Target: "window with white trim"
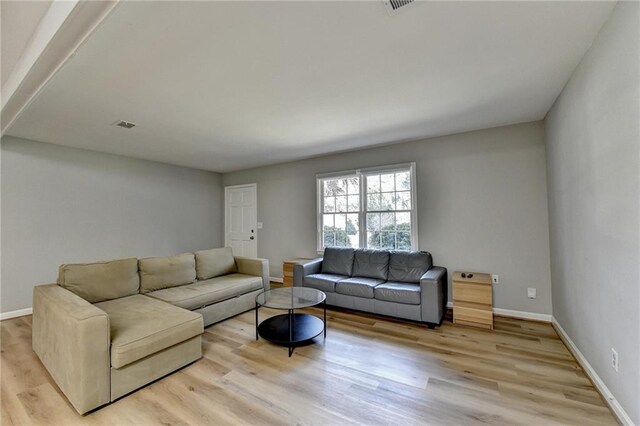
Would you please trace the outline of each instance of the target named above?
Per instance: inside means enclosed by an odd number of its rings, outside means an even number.
[[[415,163],[409,163],[326,174],[317,175],[318,207],[317,217],[318,227],[318,250],[322,251],[326,247],[334,246],[343,247],[418,250],[417,231],[417,211],[415,199]]]

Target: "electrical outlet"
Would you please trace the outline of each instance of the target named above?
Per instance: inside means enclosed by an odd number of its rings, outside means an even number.
[[[536,288],[528,288],[527,290],[527,294],[528,298],[533,299],[535,299],[537,296]]]
[[[492,277],[492,283],[495,284],[499,284],[499,275],[497,274],[493,274],[491,275]]]
[[[613,348],[611,348],[612,355],[611,357],[611,361],[612,367],[617,373],[619,370],[619,360],[617,351]]]

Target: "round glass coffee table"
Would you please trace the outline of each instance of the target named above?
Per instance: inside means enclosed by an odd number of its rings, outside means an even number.
[[[316,289],[300,287],[283,287],[266,291],[256,296],[256,340],[261,336],[272,343],[289,347],[289,358],[296,347],[309,343],[316,337],[322,334],[326,337],[326,294]],[[261,306],[279,310],[287,310],[287,313],[271,317],[259,323],[258,318],[258,311]],[[295,313],[295,309],[313,306],[323,304],[323,320],[311,314]]]

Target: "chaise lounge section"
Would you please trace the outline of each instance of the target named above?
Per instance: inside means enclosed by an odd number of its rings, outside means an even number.
[[[294,286],[310,287],[323,291],[327,298],[327,304],[362,311],[427,323],[430,329],[441,323],[446,312],[447,292],[447,268],[433,265],[432,256],[427,252],[394,251],[327,247],[324,252],[324,257],[302,264],[294,265]]]

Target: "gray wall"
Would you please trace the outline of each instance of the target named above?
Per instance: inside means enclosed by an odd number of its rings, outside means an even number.
[[[219,174],[13,138],[4,136],[1,147],[1,187],[2,271],[0,312],[7,312],[32,306],[32,286],[56,281],[58,264],[118,258],[176,254],[182,252],[221,246],[223,223],[223,193]]]
[[[546,120],[549,184],[549,207],[553,294],[553,315],[606,384],[636,424],[640,424],[640,292],[640,213],[639,209],[640,149],[640,87],[639,38],[640,4],[620,2],[549,113]],[[612,347],[619,352],[620,373],[616,373],[610,365]]]
[[[420,249],[432,252],[436,264],[446,266],[451,272],[455,270],[484,271],[499,274],[501,282],[494,289],[495,307],[538,313],[551,313],[551,307],[544,129],[541,121],[351,152],[244,171],[223,174],[224,186],[256,182],[258,186],[258,220],[264,222],[264,228],[258,232],[258,255],[270,259],[271,276],[281,276],[283,259],[297,256],[316,257],[316,173],[414,161],[417,165],[417,179]],[[537,287],[538,299],[527,299],[526,287]]]

